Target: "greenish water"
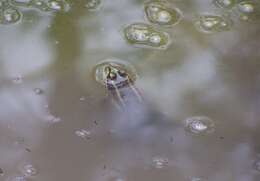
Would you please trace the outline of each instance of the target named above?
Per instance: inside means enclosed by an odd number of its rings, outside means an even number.
[[[53,0],[49,1],[25,0],[0,0],[0,163],[0,181],[69,181],[73,180],[86,181],[173,181],[260,181],[260,145],[259,140],[260,118],[260,18],[259,1],[243,0],[173,0],[152,2],[141,0]],[[110,64],[102,62],[113,62],[113,70],[104,68],[105,74],[97,70],[99,65]],[[126,86],[125,82],[131,82],[130,86]]]

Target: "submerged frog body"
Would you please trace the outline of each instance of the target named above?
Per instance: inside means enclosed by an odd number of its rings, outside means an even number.
[[[113,122],[110,126],[120,134],[120,138],[122,136],[137,134],[141,134],[145,130],[153,130],[151,134],[154,134],[154,130],[156,133],[160,127],[172,129],[173,122],[163,114],[152,108],[142,97],[135,85],[135,83],[137,76],[133,67],[125,62],[114,60],[109,59],[98,64],[95,69],[95,75],[96,81],[102,84],[106,88],[110,98],[115,102],[119,111],[114,112],[109,109],[109,115],[112,115]]]

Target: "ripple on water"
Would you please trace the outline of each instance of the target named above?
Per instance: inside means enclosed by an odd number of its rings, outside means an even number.
[[[236,11],[240,19],[244,21],[255,21],[260,19],[260,6],[259,2],[258,2],[247,0],[239,2],[236,6]]]
[[[135,24],[128,25],[124,30],[124,35],[128,43],[137,46],[149,48],[164,49],[170,44],[170,37],[168,33],[162,31],[156,30],[153,26],[143,23],[133,23]]]
[[[212,33],[228,31],[230,30],[233,24],[233,22],[230,18],[218,15],[206,14],[201,14],[203,15],[199,15],[199,16],[195,22],[195,27],[196,27],[198,31],[205,33]]]
[[[222,8],[229,9],[233,8],[236,4],[236,0],[213,0],[213,3],[218,7]]]
[[[137,79],[137,74],[133,66],[132,66],[126,62],[120,60],[114,59],[108,59],[103,61],[102,61],[98,64],[96,66],[94,70],[95,78],[95,80],[108,88],[114,89],[113,88],[117,87],[122,87],[129,84],[129,82],[133,82]]]
[[[188,132],[199,135],[202,135],[211,133],[215,131],[215,125],[213,121],[209,118],[205,116],[194,116],[196,117],[191,117],[185,120],[185,128]]]
[[[22,15],[20,11],[17,9],[11,6],[2,6],[4,7],[0,8],[0,24],[5,25],[13,24],[17,22],[21,19]]]
[[[167,26],[177,24],[180,20],[182,16],[182,14],[180,10],[178,8],[174,7],[165,2],[154,1],[145,3],[144,9],[147,19],[152,23],[160,25],[165,25]]]

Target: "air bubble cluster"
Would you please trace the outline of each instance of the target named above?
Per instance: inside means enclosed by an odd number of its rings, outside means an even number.
[[[123,61],[113,59],[109,59],[104,61],[95,66],[95,77],[96,81],[107,87],[109,89],[116,89],[122,87],[128,86],[130,82],[131,83],[132,83],[136,80],[137,76],[135,69],[129,64]]]
[[[155,1],[153,2],[146,2],[144,8],[147,19],[152,23],[160,25],[165,25],[167,26],[177,24],[180,20],[182,16],[182,14],[180,10],[164,2]]]
[[[240,19],[244,21],[254,21],[259,20],[260,16],[260,6],[258,2],[247,0],[243,1],[242,1],[237,4],[236,9]]]
[[[5,25],[13,24],[19,21],[22,17],[22,12],[21,14],[20,8],[27,9],[36,9],[45,12],[65,12],[69,11],[70,7],[70,4],[65,0],[4,0],[0,2],[0,24]]]
[[[37,9],[41,11],[48,12],[67,12],[70,8],[70,4],[65,0],[47,0],[49,1],[43,0],[10,0],[11,4],[22,7],[26,8]]]
[[[222,8],[229,9],[233,8],[236,4],[236,0],[214,0],[213,3],[218,7]]]
[[[215,131],[215,125],[213,121],[209,118],[204,116],[194,116],[196,117],[191,117],[185,120],[185,129],[189,132],[191,133],[200,135],[203,134],[211,133]]]
[[[124,34],[126,39],[129,43],[133,45],[145,47],[150,48],[164,49],[165,48],[169,45],[170,41],[170,39],[168,33],[162,31],[156,30],[153,26],[143,23],[135,23],[128,26],[124,29]]]
[[[87,0],[86,4],[85,5],[86,8],[90,10],[94,10],[98,9],[99,5],[100,7],[101,1],[102,0]]]
[[[195,25],[198,30],[204,33],[212,33],[228,31],[230,30],[233,24],[233,22],[230,18],[221,16],[219,15],[203,14],[198,17],[199,18],[195,21]]]
[[[17,22],[21,19],[22,15],[20,11],[14,7],[9,4],[8,3],[7,1],[3,1],[1,2],[0,3],[0,24],[5,25],[13,24]]]

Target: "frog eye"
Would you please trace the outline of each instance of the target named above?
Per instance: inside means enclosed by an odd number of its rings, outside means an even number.
[[[106,67],[105,70],[106,74],[106,78],[110,80],[115,80],[117,77],[116,73],[112,71],[111,67]]]
[[[126,77],[127,75],[127,74],[125,70],[119,70],[118,73],[121,77]]]
[[[107,79],[114,80],[118,77],[117,76],[116,73],[113,72],[109,72],[107,76]]]

